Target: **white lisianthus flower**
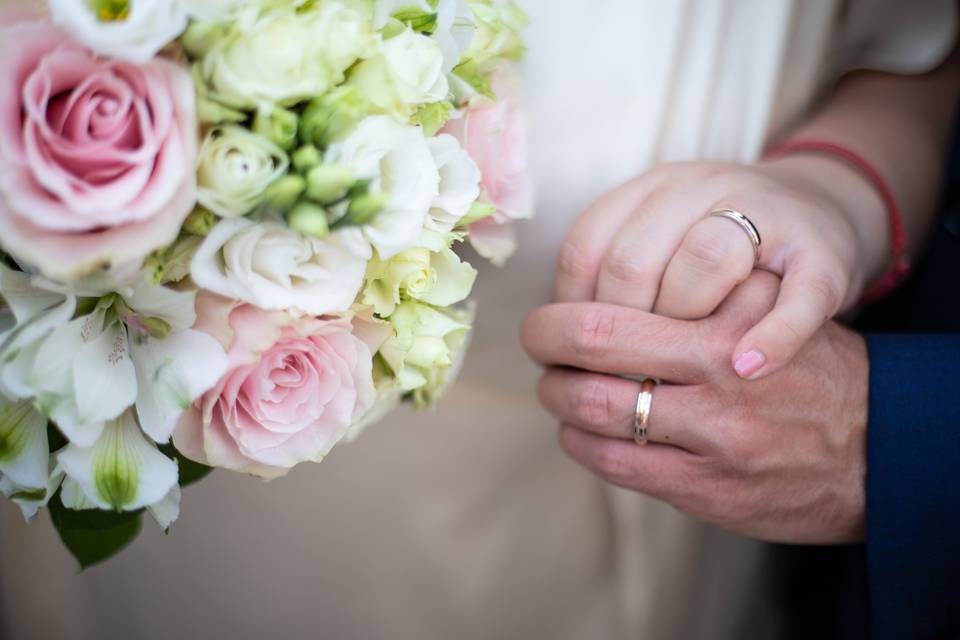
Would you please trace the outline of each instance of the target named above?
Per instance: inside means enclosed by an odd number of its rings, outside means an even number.
[[[352,73],[349,80],[371,104],[402,119],[408,119],[417,106],[446,100],[449,93],[449,85],[444,69],[443,50],[437,42],[429,37],[408,29],[384,42],[378,55],[360,63]]]
[[[249,213],[262,201],[267,187],[287,172],[289,165],[288,155],[273,142],[242,127],[228,125],[212,129],[207,135],[198,156],[198,200],[200,204],[221,217],[237,217]]]
[[[162,453],[143,434],[132,411],[125,411],[118,417],[107,422],[99,438],[88,447],[81,447],[73,443],[57,454],[57,462],[68,478],[64,481],[64,491],[72,508],[83,508],[89,505],[105,510],[130,511],[160,503],[172,495],[180,496],[175,490],[178,480],[178,465]]]
[[[236,18],[243,9],[250,4],[249,0],[177,0],[189,16],[196,20],[215,22],[226,22]]]
[[[441,134],[427,141],[433,155],[440,175],[439,193],[432,204],[427,222],[427,229],[443,233],[451,231],[461,219],[465,217],[480,195],[481,172],[475,161],[461,146],[457,139],[447,134]]]
[[[463,301],[469,296],[478,273],[469,263],[462,262],[455,252],[445,244],[436,251],[425,248],[414,248],[401,253],[386,261],[373,257],[367,270],[367,279],[362,302],[372,307],[380,318],[388,318],[404,298],[416,300],[439,307],[446,307]]]
[[[363,120],[345,140],[328,148],[325,162],[350,168],[357,178],[370,180],[370,191],[384,193],[387,198],[386,206],[372,221],[362,227],[364,235],[376,249],[381,259],[388,259],[401,252],[416,246],[426,223],[429,210],[439,194],[440,175],[430,148],[420,128],[400,124],[388,116],[372,116]]]
[[[122,291],[101,298],[89,313],[72,319],[73,313],[64,317],[62,309],[71,305],[71,296],[60,294],[62,301],[34,315],[31,321],[10,332],[0,352],[0,387],[10,399],[34,399],[38,409],[56,423],[62,433],[76,446],[89,446],[99,438],[106,422],[117,418],[133,404],[143,430],[157,442],[167,442],[181,413],[200,395],[217,381],[227,367],[225,352],[215,339],[191,328],[195,320],[192,295],[152,284],[145,278]],[[49,294],[40,284],[35,285],[35,300]],[[0,295],[9,295],[0,277]],[[36,326],[46,328],[43,332],[32,331]]]
[[[55,22],[61,26],[80,42],[99,54],[122,59],[137,63],[145,63],[155,56],[158,51],[178,37],[187,26],[188,16],[178,0],[49,0],[48,5]]]
[[[371,256],[370,247],[356,227],[333,232],[326,237],[306,237],[276,222],[255,223],[242,217],[219,222],[207,237],[194,257],[191,267],[192,280],[200,287],[225,297],[246,301],[260,308],[270,310],[292,310],[315,316],[344,311],[351,306],[362,285],[367,262]]]
[[[446,374],[454,369],[458,356],[470,329],[471,316],[470,312],[451,309],[440,310],[431,306],[412,301],[406,301],[399,304],[389,320],[394,328],[395,335],[382,346],[380,353],[393,371],[400,387],[406,391],[421,392],[425,399],[434,392],[438,392],[445,388]]]
[[[220,100],[231,106],[247,109],[268,107],[273,104],[287,106],[321,95],[343,81],[345,71],[359,59],[372,51],[376,41],[372,25],[358,12],[338,2],[322,2],[315,8],[299,12],[292,7],[278,9],[259,15],[255,12],[244,13],[211,48],[202,61],[202,74]]]
[[[436,15],[436,24],[430,37],[440,45],[444,57],[443,72],[448,73],[459,64],[465,51],[469,49],[476,32],[476,28],[473,11],[466,0],[439,0],[435,8],[426,0],[377,0],[374,9],[374,27],[379,30],[386,26],[392,16],[399,13],[412,12],[427,15]]]

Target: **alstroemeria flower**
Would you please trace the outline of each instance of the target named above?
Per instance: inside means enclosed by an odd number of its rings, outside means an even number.
[[[41,508],[46,507],[49,501],[59,489],[64,478],[64,473],[56,463],[55,456],[51,455],[43,461],[43,467],[50,470],[44,483],[39,487],[24,486],[18,484],[9,476],[0,476],[0,492],[20,508],[25,520],[29,522],[33,520]]]
[[[9,296],[3,283],[11,281],[33,292],[34,299],[42,300],[49,295],[48,310],[37,312],[11,334],[0,349],[0,387],[13,399],[33,398],[39,409],[51,419],[74,445],[89,446],[99,438],[107,421],[116,419],[133,404],[145,433],[158,442],[167,442],[178,418],[194,399],[215,383],[227,365],[224,352],[213,338],[190,328],[194,323],[193,294],[179,292],[141,280],[119,293],[101,297],[89,313],[72,319],[62,317],[62,308],[69,308],[72,296],[57,294],[43,288],[43,281],[24,282],[22,277],[0,267],[0,295]],[[28,298],[20,292],[19,300]]]
[[[94,507],[107,510],[130,511],[163,503],[167,498],[179,505],[178,474],[177,464],[158,450],[155,445],[145,438],[132,411],[127,411],[107,422],[99,438],[87,448],[80,447],[73,443],[57,454],[57,462],[68,477],[64,484],[65,506],[77,509]],[[176,516],[159,518],[165,529]],[[172,515],[168,510],[163,516]],[[77,488],[83,493],[78,495]]]
[[[0,472],[11,484],[23,489],[35,490],[45,488],[49,477],[48,459],[50,454],[47,433],[47,419],[35,409],[29,400],[13,401],[0,394]]]

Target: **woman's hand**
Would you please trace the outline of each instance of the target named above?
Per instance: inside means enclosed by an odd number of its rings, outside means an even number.
[[[829,318],[857,301],[869,281],[883,272],[889,251],[883,204],[867,180],[841,162],[826,157],[797,156],[755,166],[700,162],[663,165],[606,195],[586,211],[572,228],[560,252],[556,296],[560,302],[596,301],[622,305],[679,319],[695,319],[709,316],[738,284],[744,281],[754,269],[754,250],[748,235],[735,222],[708,214],[719,209],[733,209],[750,218],[763,237],[759,267],[783,277],[775,308],[747,332],[734,348],[733,365],[740,377],[753,378],[771,373],[786,364]]]
[[[664,500],[693,516],[735,532],[766,540],[804,544],[837,544],[861,541],[864,533],[868,360],[864,338],[831,322],[820,329],[786,367],[756,383],[739,379],[727,365],[730,350],[748,328],[770,309],[779,287],[776,277],[759,272],[735,290],[713,316],[696,322],[674,320],[609,304],[584,303],[551,305],[534,311],[525,322],[522,341],[530,356],[547,368],[538,388],[542,405],[561,423],[560,443],[569,455],[607,481]],[[619,376],[654,375],[665,382],[655,387],[649,424],[650,445],[641,447],[633,442],[634,411],[641,384]]]

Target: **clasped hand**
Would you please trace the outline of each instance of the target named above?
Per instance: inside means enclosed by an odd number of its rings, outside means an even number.
[[[644,242],[642,232],[666,223],[639,215],[620,232],[612,227],[615,216],[601,216],[626,195],[614,192],[582,219],[562,253],[557,303],[535,311],[524,324],[523,342],[530,355],[546,368],[539,387],[540,403],[560,421],[560,444],[572,458],[611,483],[662,499],[687,513],[732,531],[771,541],[818,544],[855,542],[864,536],[865,454],[868,384],[867,356],[864,338],[824,318],[850,294],[848,284],[837,285],[834,300],[815,300],[819,322],[801,318],[805,334],[775,335],[780,316],[805,303],[793,296],[816,285],[803,284],[810,271],[785,276],[801,287],[790,292],[777,276],[752,269],[751,247],[741,230],[725,219],[695,222],[694,236],[673,230],[682,249],[675,253]],[[765,369],[762,376],[741,376],[732,365],[732,354],[759,331],[768,345],[790,345],[782,354],[794,356]],[[633,440],[634,410],[640,386],[635,378],[649,376],[663,381],[654,391],[648,446],[640,447]],[[708,268],[696,247],[721,247],[711,254],[719,268]],[[861,274],[836,270],[838,282],[862,281]],[[634,246],[636,270],[624,269],[628,246]],[[661,252],[669,268],[644,268]],[[799,250],[782,241],[777,250],[786,255]],[[597,230],[582,220],[590,218],[605,229]],[[837,265],[838,257],[825,266],[828,271]]]

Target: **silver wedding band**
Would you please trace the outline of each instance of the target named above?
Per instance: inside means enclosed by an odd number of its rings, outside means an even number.
[[[634,428],[634,439],[636,443],[641,446],[645,446],[648,442],[649,425],[653,396],[653,392],[656,382],[652,379],[646,379],[642,381],[636,404]]]
[[[708,217],[720,217],[728,219],[736,223],[748,236],[752,245],[754,254],[754,265],[759,264],[760,258],[762,240],[758,230],[751,220],[741,213],[731,209],[718,209],[710,213]]]

